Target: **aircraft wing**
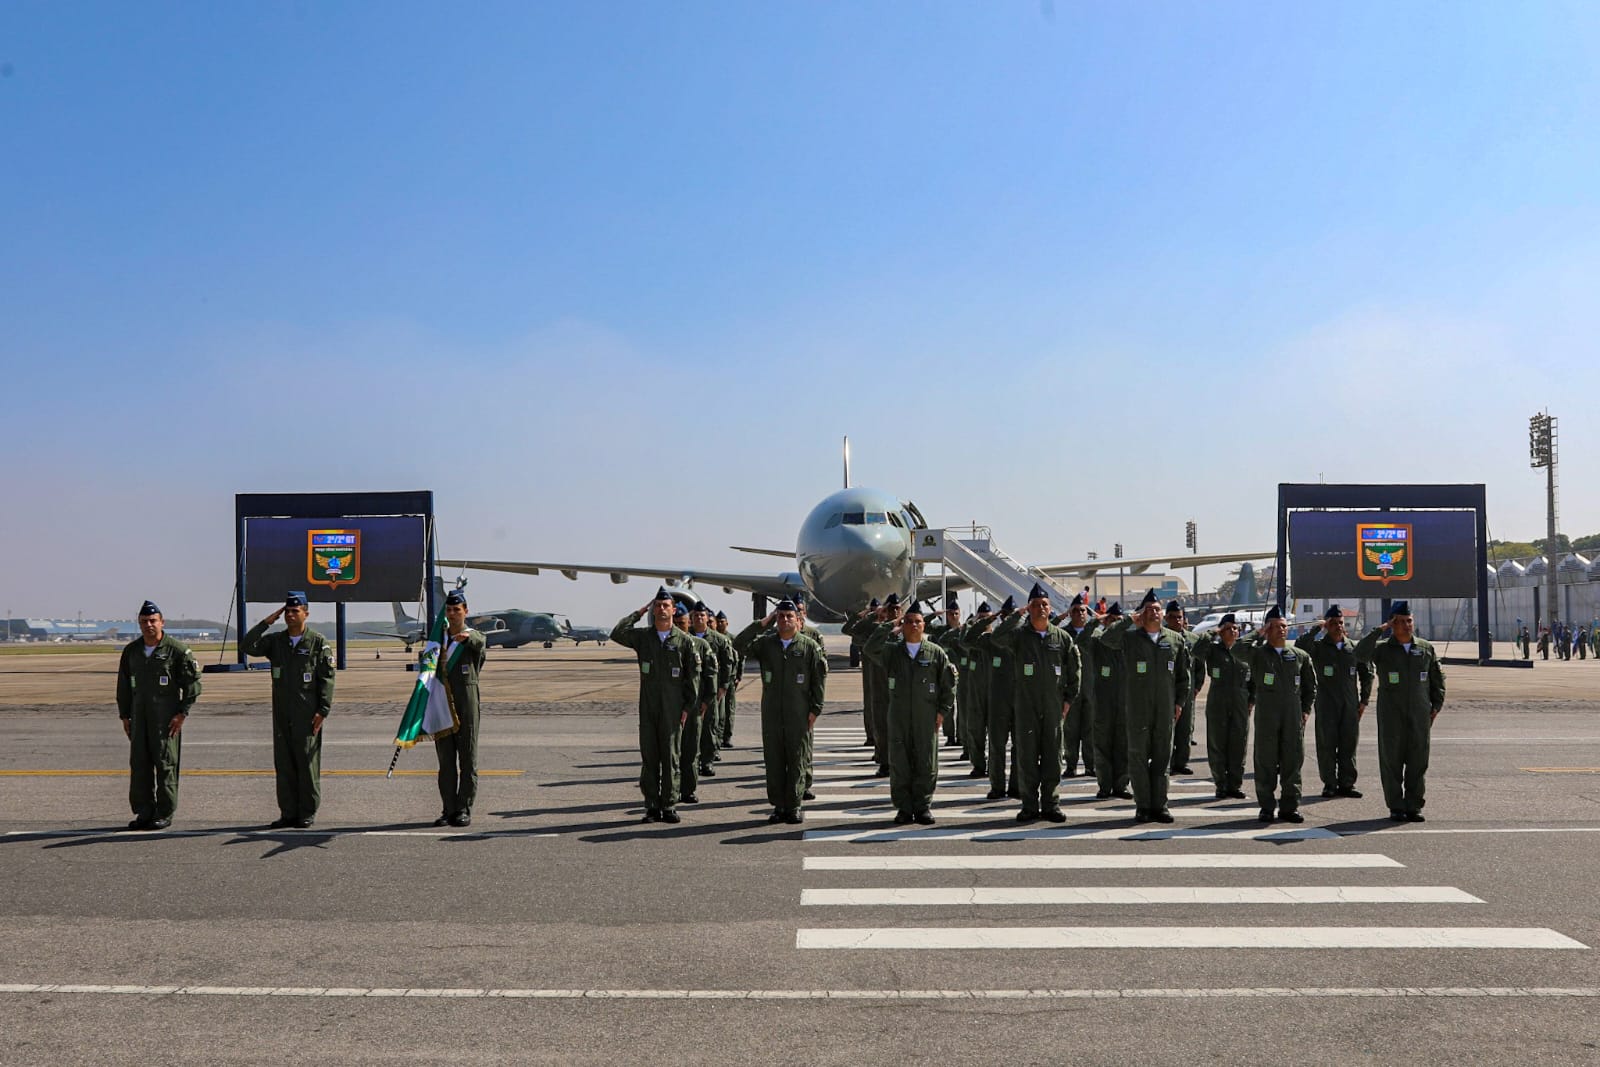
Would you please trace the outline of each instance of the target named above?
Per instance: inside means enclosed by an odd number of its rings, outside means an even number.
[[[1184,568],[1276,558],[1276,549],[1262,552],[1197,554],[1182,552],[1165,555],[1115,559],[1100,559],[1041,565],[1036,568],[1049,576],[1075,576],[1088,577],[1101,572],[1124,570],[1131,575],[1143,574],[1153,567]]]
[[[797,573],[786,574],[726,572],[684,568],[658,568],[618,565],[469,560],[437,560],[435,565],[441,568],[465,568],[531,575],[538,575],[544,570],[557,571],[570,580],[576,580],[578,573],[606,574],[616,584],[623,584],[631,577],[643,577],[661,581],[670,586],[698,584],[752,592],[775,598],[780,598],[805,589]]]

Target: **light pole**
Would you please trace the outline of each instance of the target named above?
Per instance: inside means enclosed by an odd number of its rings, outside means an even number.
[[[1119,566],[1119,602],[1126,598],[1125,589],[1125,568]],[[1114,546],[1114,558],[1121,559],[1124,555],[1122,543],[1116,543]]]
[[[1188,520],[1186,524],[1186,546],[1197,556],[1197,528],[1195,520]],[[1192,578],[1191,596],[1198,599],[1198,568],[1197,563],[1192,569],[1193,580]]]
[[[1098,602],[1098,568],[1090,574],[1093,587],[1091,596]],[[1091,551],[1086,554],[1090,562],[1099,559],[1098,552]]]
[[[1547,603],[1544,614],[1553,635],[1555,631],[1557,584],[1557,479],[1558,451],[1557,420],[1546,411],[1534,415],[1529,419],[1530,435],[1530,467],[1547,469],[1547,538],[1546,549],[1547,571],[1546,575]],[[1534,626],[1536,631],[1540,622],[1537,618]]]

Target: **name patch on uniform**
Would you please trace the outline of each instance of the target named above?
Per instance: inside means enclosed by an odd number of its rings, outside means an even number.
[[[670,674],[672,678],[677,678],[681,677],[681,668],[675,666],[675,667],[670,668]]]
[[[1108,666],[1101,666],[1100,671],[1101,677],[1109,678],[1111,675],[1111,668]]]
[[[1137,663],[1136,664],[1136,673],[1141,674],[1147,674],[1148,663],[1142,661]]]
[[[1392,685],[1397,685],[1400,681],[1400,676],[1398,672],[1388,672],[1388,683]]]
[[[770,684],[772,679],[771,671],[762,671],[762,679],[764,684]]]
[[[164,675],[158,677],[158,684],[161,686],[168,686],[170,681],[169,676]]]
[[[992,666],[996,668],[1000,667],[1002,663],[1001,658],[997,656],[998,657],[993,657]]]
[[[279,680],[281,677],[281,669],[275,666],[271,668],[271,673],[273,680]]]
[[[303,683],[310,683],[312,680],[312,673],[308,671],[303,673],[302,679]]]
[[[1060,665],[1056,665],[1054,668],[1054,673],[1056,677],[1061,677],[1062,669]]]
[[[1324,675],[1327,677],[1333,677],[1335,672],[1334,667],[1330,666],[1324,667]]]
[[[1027,678],[1033,676],[1034,672],[1034,664],[1024,664],[1024,674]]]
[[[1212,679],[1220,679],[1222,673],[1220,668],[1213,667],[1210,672]]]
[[[648,662],[641,662],[640,666],[642,674],[648,675],[651,670],[651,664]]]
[[[1428,672],[1424,670],[1419,672],[1419,680],[1427,681]]]
[[[804,684],[806,677],[804,673],[800,673],[796,675],[796,684]]]
[[[897,688],[896,683],[896,679],[892,677],[888,679],[888,689],[893,690]]]
[[[1275,681],[1275,674],[1271,673],[1263,674],[1263,684],[1269,686],[1273,685]]]
[[[1175,661],[1169,660],[1166,663],[1166,667],[1170,674],[1175,671]]]

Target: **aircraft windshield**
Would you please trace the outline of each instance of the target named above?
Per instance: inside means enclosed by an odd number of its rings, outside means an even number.
[[[888,515],[883,512],[845,512],[841,517],[844,525],[880,525],[889,523]],[[831,518],[828,524],[829,527],[839,524]]]

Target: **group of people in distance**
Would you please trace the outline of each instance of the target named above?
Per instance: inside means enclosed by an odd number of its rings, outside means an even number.
[[[1206,747],[1216,799],[1242,799],[1251,720],[1255,721],[1254,786],[1262,822],[1299,822],[1306,724],[1316,714],[1315,744],[1323,797],[1359,798],[1355,754],[1362,719],[1376,689],[1380,780],[1391,820],[1423,822],[1430,730],[1445,701],[1444,676],[1432,645],[1416,635],[1407,602],[1395,602],[1388,620],[1355,642],[1337,605],[1292,644],[1281,605],[1269,610],[1259,631],[1247,634],[1232,614],[1203,638],[1189,632],[1181,605],[1149,593],[1130,617],[1115,604],[1098,614],[1081,593],[1060,616],[1052,613],[1049,592],[1036,583],[1021,611],[1011,598],[995,613],[986,602],[964,623],[956,603],[932,618],[917,601],[873,603],[842,627],[863,649],[864,722],[878,777],[888,777],[895,824],[933,825],[940,745],[960,746],[973,778],[989,778],[988,800],[1017,799],[1019,822],[1064,822],[1059,783],[1082,763],[1099,787],[1095,797],[1134,800],[1136,822],[1171,823],[1167,786],[1172,774],[1186,774],[1198,693],[1206,692]],[[812,729],[825,704],[828,665],[820,634],[806,622],[803,603],[787,600],[729,640],[725,618],[698,604],[686,610],[662,587],[652,603],[620,620],[611,639],[636,651],[640,673],[641,784],[648,821],[678,822],[677,804],[696,802],[693,767],[703,776],[731,737],[731,697],[747,660],[760,669],[762,745],[771,822],[802,823],[812,784]]]

